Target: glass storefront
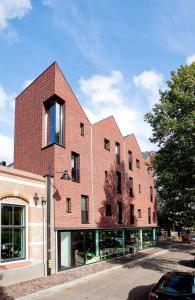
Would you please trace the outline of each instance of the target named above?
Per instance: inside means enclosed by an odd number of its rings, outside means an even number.
[[[65,270],[69,268],[80,266],[108,259],[127,254],[131,254],[146,248],[150,247],[155,246],[155,228],[144,228],[140,229],[128,228],[130,229],[124,228],[126,229],[85,230],[63,231],[58,231],[58,270],[60,271]]]
[[[1,262],[13,260],[24,259],[25,257],[25,208],[24,206],[10,205],[6,204],[2,204],[1,207]]]

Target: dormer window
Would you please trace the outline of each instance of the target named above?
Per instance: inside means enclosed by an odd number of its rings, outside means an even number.
[[[63,104],[54,99],[54,100],[49,102],[45,104],[45,145],[56,144],[64,146],[63,145],[63,121],[64,109]]]

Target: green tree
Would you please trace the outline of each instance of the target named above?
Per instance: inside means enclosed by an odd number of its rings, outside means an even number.
[[[173,227],[178,226],[191,226],[195,220],[195,196],[195,62],[190,65],[184,65],[175,71],[171,72],[171,79],[167,83],[167,89],[164,91],[160,91],[160,101],[154,107],[151,112],[147,113],[145,116],[146,121],[151,125],[153,132],[150,140],[159,146],[159,151],[155,154],[153,163],[154,171],[158,193],[158,209],[160,220],[167,220],[167,224],[171,222]]]

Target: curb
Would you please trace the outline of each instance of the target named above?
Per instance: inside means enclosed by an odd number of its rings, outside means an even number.
[[[97,272],[93,274],[88,275],[77,279],[54,286],[51,287],[34,293],[33,294],[29,294],[21,297],[15,298],[15,300],[26,300],[37,299],[41,296],[45,296],[53,294],[65,288],[69,288],[81,283],[86,282],[86,281],[99,275],[105,274],[111,271],[117,270],[120,269],[125,266],[131,267],[135,266],[138,262],[141,262],[161,255],[169,251],[170,250],[166,249],[150,255],[149,255],[145,257],[138,258],[130,262],[122,264],[117,265],[117,266]]]

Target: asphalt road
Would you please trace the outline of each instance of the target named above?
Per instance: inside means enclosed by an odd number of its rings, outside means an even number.
[[[195,253],[195,246],[180,246],[182,249],[173,249],[162,255],[139,263],[133,267],[129,267],[125,266],[118,270],[112,271],[102,275],[98,275],[94,278],[86,281],[70,288],[64,289],[57,293],[39,298],[43,300],[57,299],[58,300],[72,300],[76,299],[81,300],[147,300],[149,292],[153,284],[155,284],[164,273],[170,270],[174,270],[195,272],[195,268],[192,267],[192,263]]]

